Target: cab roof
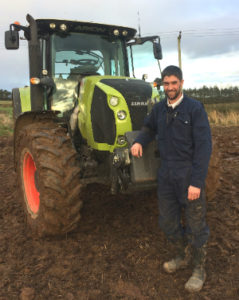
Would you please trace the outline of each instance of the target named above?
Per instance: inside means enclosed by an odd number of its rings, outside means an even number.
[[[132,28],[115,25],[111,25],[91,22],[79,21],[68,20],[50,19],[37,19],[36,21],[38,26],[38,30],[43,33],[49,32],[51,33],[58,32],[62,32],[61,25],[64,24],[66,25],[66,29],[64,32],[74,32],[91,33],[119,37],[123,38],[127,40],[134,38],[137,31]]]

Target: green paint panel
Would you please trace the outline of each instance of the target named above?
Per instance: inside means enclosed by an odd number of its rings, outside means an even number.
[[[132,131],[132,126],[131,119],[129,111],[128,106],[125,99],[120,92],[107,85],[100,82],[103,79],[112,79],[110,78],[119,79],[125,79],[126,77],[99,76],[98,76],[90,76],[85,78],[82,85],[81,92],[79,98],[79,113],[78,118],[79,124],[79,128],[82,135],[87,141],[88,145],[97,150],[113,152],[116,147],[123,147],[127,144],[121,145],[117,144],[117,138],[119,135],[123,135],[128,131]],[[101,89],[107,96],[107,101],[110,108],[114,113],[116,129],[116,137],[114,145],[110,145],[105,143],[98,143],[94,141],[92,126],[91,113],[91,108],[93,96],[94,88],[96,86]],[[117,111],[123,110],[126,112],[127,116],[125,120],[119,120],[117,116]],[[110,105],[109,101],[112,96],[119,98],[119,104],[114,107]]]
[[[30,87],[19,88],[20,93],[21,103],[22,112],[31,111],[31,106],[30,91]]]

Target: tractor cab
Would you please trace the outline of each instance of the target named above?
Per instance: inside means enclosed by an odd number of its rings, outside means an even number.
[[[57,110],[63,112],[69,111],[74,107],[79,95],[80,84],[83,78],[87,76],[131,77],[145,80],[147,77],[146,73],[154,71],[150,79],[159,75],[158,61],[162,58],[159,36],[145,37],[147,38],[136,37],[136,30],[131,28],[118,26],[92,23],[50,19],[41,19],[35,20],[29,15],[27,15],[28,27],[22,26],[18,24],[10,24],[10,30],[5,33],[5,44],[7,49],[17,49],[19,46],[19,31],[23,29],[25,37],[29,42],[30,74],[31,100],[31,110]],[[144,71],[147,65],[147,72]]]

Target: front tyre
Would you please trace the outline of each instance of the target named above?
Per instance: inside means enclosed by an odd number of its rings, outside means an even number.
[[[26,126],[19,130],[16,137],[15,150],[16,164],[18,180],[18,185],[27,219],[34,233],[39,236],[52,235],[60,235],[71,231],[77,227],[80,217],[80,210],[82,206],[82,201],[80,197],[81,186],[80,181],[80,168],[77,159],[77,154],[73,147],[70,139],[66,134],[66,130],[49,120],[43,120]]]

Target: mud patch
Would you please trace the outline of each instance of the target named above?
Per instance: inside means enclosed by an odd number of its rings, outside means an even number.
[[[222,172],[220,178],[220,182],[215,198],[208,202],[208,221],[211,232],[210,240],[208,245],[207,278],[204,288],[198,295],[190,295],[184,289],[184,285],[191,273],[190,267],[174,275],[165,274],[162,269],[162,263],[171,256],[172,249],[158,228],[157,223],[158,214],[157,209],[156,193],[152,192],[136,194],[132,196],[110,196],[106,188],[99,185],[91,185],[81,196],[86,199],[79,228],[74,232],[61,238],[41,239],[34,238],[25,223],[25,217],[16,190],[16,177],[13,167],[12,139],[7,137],[0,137],[0,174],[1,178],[0,213],[0,300],[19,299],[23,300],[38,299],[135,299],[190,300],[199,299],[212,300],[217,299],[234,300],[239,298],[239,203],[238,196],[239,178],[238,174],[239,166],[239,143],[238,126],[228,128],[213,128],[213,136],[217,141],[221,154]]]

